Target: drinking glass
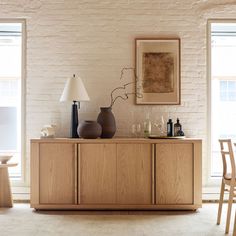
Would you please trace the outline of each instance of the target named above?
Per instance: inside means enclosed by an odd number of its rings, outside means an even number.
[[[137,137],[141,137],[142,129],[141,124],[137,123],[139,124],[136,124],[136,135]]]
[[[131,129],[131,131],[132,137],[136,137],[136,124],[132,124]]]
[[[155,126],[157,127],[159,132],[158,132],[160,136],[164,136],[165,134],[165,121],[163,115],[159,117],[158,117],[155,122],[154,125]]]
[[[138,124],[132,124],[131,129],[132,137],[137,137],[135,138],[140,137],[141,137],[142,128],[140,123],[136,123]]]

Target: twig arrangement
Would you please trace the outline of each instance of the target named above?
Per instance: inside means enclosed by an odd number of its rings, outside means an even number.
[[[129,92],[125,91],[128,85],[132,84],[136,84],[137,87],[137,78],[138,79],[135,72],[135,69],[131,67],[125,67],[121,69],[120,79],[121,81],[124,75],[125,71],[130,70],[132,70],[134,74],[135,81],[134,82],[130,82],[116,88],[112,90],[110,95],[111,99],[110,107],[112,108],[112,107],[118,98],[121,98],[123,100],[127,100],[129,97],[129,95],[134,95],[138,98],[142,98],[142,94],[138,92],[138,89],[136,88],[134,92]],[[124,97],[120,95],[118,95],[114,97],[114,92],[118,90],[124,91]]]

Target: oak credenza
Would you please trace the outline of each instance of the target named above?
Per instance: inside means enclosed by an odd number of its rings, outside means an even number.
[[[31,207],[37,209],[148,209],[153,210],[157,209],[194,210],[202,206],[202,141],[199,139],[153,139],[131,138],[95,139],[57,139],[31,139]]]

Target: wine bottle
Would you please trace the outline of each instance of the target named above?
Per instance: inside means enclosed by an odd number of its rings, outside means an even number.
[[[173,124],[172,119],[169,119],[167,123],[167,136],[170,137],[174,136],[173,128]]]

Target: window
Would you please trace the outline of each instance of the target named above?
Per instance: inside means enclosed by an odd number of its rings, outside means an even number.
[[[222,162],[219,147],[218,139],[223,138],[229,138],[236,139],[236,63],[236,23],[228,22],[216,22],[210,24],[210,57],[211,65],[210,63],[211,71],[210,70],[211,78],[211,118],[210,122],[211,128],[211,177],[217,177],[222,175]]]
[[[221,80],[220,83],[220,101],[223,102],[228,102],[226,101],[231,102],[229,101],[235,102],[236,100],[236,81],[225,80]]]
[[[22,107],[23,101],[22,97],[23,71],[22,72],[23,64],[23,28],[24,26],[22,22],[0,22],[0,92],[0,154],[13,154],[13,158],[12,161],[20,163],[14,168],[9,168],[10,176],[18,179],[22,177],[22,134],[23,130],[22,121]]]

